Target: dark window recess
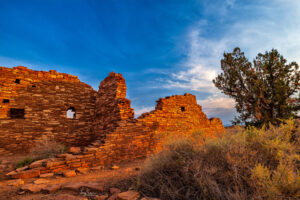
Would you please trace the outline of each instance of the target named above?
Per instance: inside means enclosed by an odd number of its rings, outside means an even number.
[[[20,84],[20,79],[16,79],[15,82],[16,84]]]
[[[26,110],[22,109],[11,108],[10,111],[10,117],[13,118],[26,118],[24,117],[25,115],[25,111]]]
[[[185,111],[185,107],[182,106],[181,109],[182,113],[183,112]]]
[[[70,107],[67,111],[66,113],[66,117],[70,119],[75,119],[76,115],[76,111],[74,107]]]
[[[3,103],[9,103],[11,101],[8,99],[3,99]]]

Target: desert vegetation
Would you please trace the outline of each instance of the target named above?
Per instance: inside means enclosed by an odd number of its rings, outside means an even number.
[[[60,143],[59,143],[52,139],[48,137],[45,136],[43,137],[35,143],[35,144],[30,150],[29,154],[18,162],[16,168],[18,168],[26,166],[37,160],[40,160],[53,157],[58,154],[65,153],[67,152],[67,147]]]
[[[241,129],[236,133],[229,133],[216,139],[205,140],[198,134],[170,141],[166,146],[165,150],[147,160],[138,178],[137,185],[140,192],[144,195],[158,197],[162,199],[176,199],[180,200],[187,199],[287,199],[300,198],[299,149],[299,128],[296,127],[294,120],[287,120],[278,127],[271,126],[267,129],[263,127],[259,129],[250,126],[246,129]]]
[[[224,53],[224,57],[221,61],[221,65],[222,73],[217,76],[213,81],[216,87],[222,91],[226,95],[234,99],[236,103],[235,107],[238,114],[233,123],[243,123],[258,126],[267,125],[270,123],[276,125],[280,124],[282,119],[287,119],[291,117],[295,117],[300,109],[300,83],[299,85],[300,75],[299,65],[295,62],[287,63],[287,60],[276,50],[267,51],[263,54],[259,53],[253,61],[253,64],[249,61],[241,50],[237,46],[232,53]]]

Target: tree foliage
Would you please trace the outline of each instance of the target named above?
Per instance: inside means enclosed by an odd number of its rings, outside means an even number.
[[[221,61],[221,68],[223,72],[216,77],[213,82],[218,89],[235,100],[236,104],[236,109],[239,115],[234,122],[238,123],[243,122],[247,124],[258,125],[268,124],[270,122],[275,125],[280,123],[281,119],[286,119],[296,115],[300,108],[300,83],[299,85],[300,76],[299,65],[295,62],[287,63],[287,60],[274,49],[264,54],[259,53],[253,61],[253,63],[249,62],[240,48],[235,48],[232,53],[224,53],[224,57]]]

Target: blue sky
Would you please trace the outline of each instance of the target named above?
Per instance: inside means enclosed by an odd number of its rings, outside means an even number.
[[[11,67],[21,65],[37,70],[55,70],[76,75],[83,81],[97,89],[100,82],[112,71],[122,73],[126,80],[128,88],[128,98],[132,100],[132,105],[137,115],[154,108],[156,100],[161,97],[189,92],[197,96],[198,102],[209,117],[220,117],[226,125],[234,118],[234,102],[219,92],[213,85],[211,81],[220,71],[220,62],[223,52],[231,51],[234,47],[239,46],[251,60],[257,53],[275,48],[290,61],[300,62],[300,0],[245,0],[241,1],[227,0],[99,0],[0,0],[0,66]]]

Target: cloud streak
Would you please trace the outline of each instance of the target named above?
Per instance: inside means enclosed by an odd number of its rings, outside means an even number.
[[[300,36],[299,38],[300,29],[300,2],[291,0],[285,1],[280,0],[272,1],[263,1],[263,3],[255,3],[247,5],[241,5],[234,1],[226,0],[225,6],[221,6],[224,10],[219,17],[226,18],[219,21],[221,22],[223,33],[216,37],[207,37],[205,30],[211,25],[204,22],[200,21],[190,27],[186,34],[187,48],[185,49],[186,58],[183,62],[179,64],[178,70],[165,79],[162,87],[170,89],[189,89],[193,91],[211,93],[205,98],[197,102],[203,106],[203,110],[209,115],[222,115],[227,112],[230,117],[234,111],[234,101],[223,95],[214,87],[212,81],[220,71],[220,60],[223,56],[223,52],[229,52],[238,45],[244,51],[247,57],[251,60],[260,52],[264,53],[266,51],[275,48],[290,62],[295,61],[300,63]],[[244,13],[244,17],[235,19],[230,16],[234,14],[228,10],[234,11],[239,10]],[[254,10],[258,16],[249,17]],[[225,22],[227,18],[234,21],[229,24]],[[217,32],[221,30],[221,27],[215,27]]]

